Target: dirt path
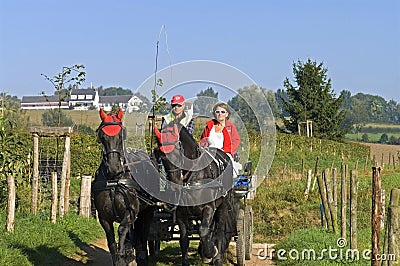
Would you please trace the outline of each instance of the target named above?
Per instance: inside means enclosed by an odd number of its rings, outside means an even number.
[[[112,265],[112,261],[108,250],[107,243],[106,239],[99,239],[92,243],[91,243],[89,247],[80,247],[83,251],[81,255],[73,259],[68,259],[62,266],[74,266],[89,265],[104,266],[108,266]]]
[[[82,254],[73,259],[68,259],[62,266],[76,266],[89,265],[104,266],[108,266],[112,265],[110,254],[109,255],[106,239],[99,239],[94,242],[88,247],[84,247]],[[260,253],[260,249],[264,250],[266,245],[264,244],[253,244],[252,259],[245,263],[246,266],[256,266],[260,265],[267,266],[272,266],[276,264],[268,258],[264,259],[265,253]],[[233,255],[235,255],[235,244],[236,243],[232,242],[230,248]],[[262,258],[258,258],[258,254],[260,254]],[[269,247],[273,247],[270,244]]]

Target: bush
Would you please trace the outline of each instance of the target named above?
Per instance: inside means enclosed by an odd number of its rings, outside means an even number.
[[[369,142],[368,134],[366,133],[365,132],[362,136],[361,140],[364,142]]]

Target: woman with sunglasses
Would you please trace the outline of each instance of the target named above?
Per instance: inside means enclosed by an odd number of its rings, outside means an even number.
[[[229,117],[231,113],[229,108],[227,104],[223,103],[217,103],[213,108],[213,112],[214,118],[206,122],[206,126],[204,129],[200,139],[200,145],[205,146],[218,148],[222,150],[229,155],[232,159],[237,152],[238,148],[240,144],[240,137],[237,130],[235,125],[228,121]],[[235,167],[234,165],[235,171],[240,170],[240,167]]]
[[[185,111],[185,105],[184,101],[185,101],[184,97],[181,95],[174,95],[171,100],[171,104],[172,110],[167,115],[162,118],[162,128],[168,124],[173,121],[178,121],[182,126],[186,127],[186,128],[189,133],[189,134],[193,136],[194,126],[194,121],[191,114],[189,112]]]

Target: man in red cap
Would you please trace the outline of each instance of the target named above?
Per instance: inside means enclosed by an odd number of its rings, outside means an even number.
[[[171,105],[172,109],[169,114],[163,117],[162,127],[163,127],[168,124],[172,121],[176,121],[186,128],[189,133],[189,134],[193,136],[194,126],[194,121],[191,114],[183,109],[185,109],[184,97],[181,95],[174,95],[171,100]]]

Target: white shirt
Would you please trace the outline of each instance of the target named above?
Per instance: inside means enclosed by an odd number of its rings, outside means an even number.
[[[220,149],[222,149],[223,145],[224,137],[222,132],[217,133],[215,130],[215,129],[214,125],[210,132],[208,139],[209,148],[210,147],[214,147]]]

